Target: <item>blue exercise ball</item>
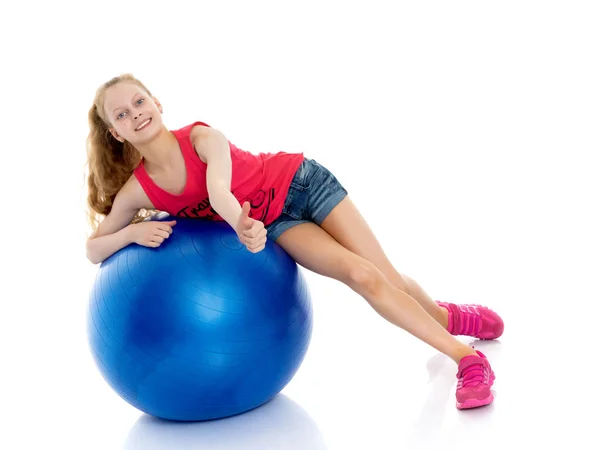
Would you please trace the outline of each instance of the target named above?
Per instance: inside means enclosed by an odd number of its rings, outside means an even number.
[[[93,358],[103,378],[125,401],[143,412],[164,419],[180,421],[197,421],[221,418],[246,412],[263,404],[279,393],[295,375],[307,352],[312,331],[312,306],[308,286],[296,262],[275,242],[268,240],[265,249],[257,253],[248,251],[228,224],[200,219],[176,218],[177,222],[170,237],[158,249],[132,244],[115,253],[101,264],[91,290],[87,319],[88,341]]]

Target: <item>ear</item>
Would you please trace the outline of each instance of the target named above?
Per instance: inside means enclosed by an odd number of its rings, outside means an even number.
[[[109,128],[110,133],[112,134],[115,139],[123,143],[124,141],[124,139],[118,135],[114,128]]]
[[[163,109],[161,104],[156,97],[152,96],[153,100],[155,103],[161,114],[163,113]]]

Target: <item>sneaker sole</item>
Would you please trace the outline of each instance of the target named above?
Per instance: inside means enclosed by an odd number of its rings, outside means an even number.
[[[459,409],[467,409],[479,407],[484,406],[489,404],[493,402],[494,397],[491,392],[490,395],[483,399],[469,399],[462,403],[457,402],[455,406]]]

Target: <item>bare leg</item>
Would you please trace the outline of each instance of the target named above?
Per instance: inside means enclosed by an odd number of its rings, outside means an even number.
[[[390,322],[402,328],[429,345],[453,359],[457,364],[464,356],[476,354],[475,350],[458,340],[450,334],[410,295],[394,286],[374,264],[344,247],[322,228],[313,223],[303,223],[285,231],[276,242],[299,264],[310,270],[343,282],[368,301],[375,311]]]
[[[398,272],[389,260],[373,232],[348,195],[334,208],[321,225],[333,238],[349,250],[368,260],[378,268],[394,286],[413,297],[432,317],[446,329],[448,324],[448,313],[446,309],[438,306],[421,287],[411,278]]]

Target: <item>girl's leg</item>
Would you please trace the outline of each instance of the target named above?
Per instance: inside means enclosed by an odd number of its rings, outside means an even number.
[[[448,325],[448,313],[446,309],[438,306],[418,284],[411,278],[397,271],[387,257],[371,229],[350,198],[346,196],[329,214],[320,226],[332,236],[332,237],[346,248],[374,264],[394,286],[403,291],[412,297],[439,323],[446,329]]]
[[[374,264],[343,246],[321,227],[313,223],[302,223],[283,232],[276,242],[300,265],[319,274],[336,279],[344,283],[366,299],[376,312],[392,323],[402,328],[452,359],[458,364],[463,357],[476,354],[474,349],[459,341],[427,313],[416,300],[403,291],[395,287],[388,279]]]

